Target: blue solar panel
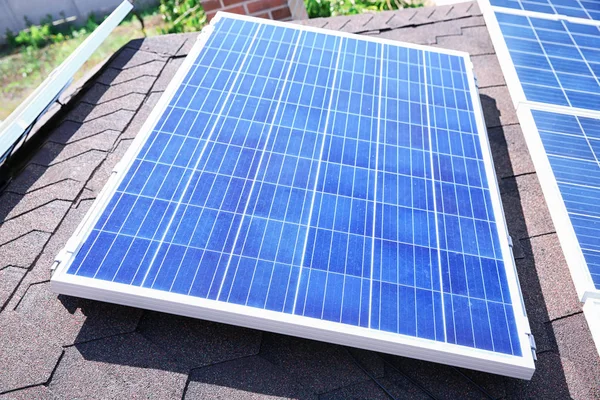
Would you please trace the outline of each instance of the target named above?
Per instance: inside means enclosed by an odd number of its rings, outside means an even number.
[[[599,125],[600,111],[600,2],[585,0],[480,0],[486,20],[490,28],[490,35],[498,52],[511,94],[515,103],[534,162],[580,299],[588,303],[587,297],[600,297],[600,216],[597,205],[600,201]]]
[[[488,179],[489,155],[482,152],[482,131],[478,130],[464,57],[238,19],[220,18],[196,60],[109,200],[68,269],[66,274],[277,312],[522,357],[523,353],[513,307],[518,298],[512,298],[499,236],[505,234],[501,217],[494,213]]]
[[[495,6],[520,10],[537,12],[554,15],[559,15],[578,18],[596,20],[600,20],[600,3],[595,0],[490,0],[491,4]]]
[[[532,110],[532,114],[557,183],[591,276],[596,289],[600,289],[600,154],[600,120],[596,119],[536,110]]]
[[[527,100],[543,103],[594,110],[600,110],[600,29],[595,26],[576,24],[565,21],[557,21],[496,12],[496,16]]]

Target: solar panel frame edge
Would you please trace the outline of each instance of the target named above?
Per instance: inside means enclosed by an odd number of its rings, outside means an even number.
[[[281,22],[219,12],[202,32],[191,50],[121,161],[117,165],[109,180],[65,247],[57,257],[51,282],[52,289],[58,293],[203,319],[356,347],[472,369],[529,380],[535,369],[533,355],[529,350],[530,329],[519,288],[514,261],[508,242],[507,230],[484,121],[470,59],[468,53],[382,39],[358,36],[352,34]],[[209,37],[215,24],[224,17],[280,26],[288,28],[375,42],[458,56],[464,59],[484,158],[484,162],[501,244],[519,339],[523,355],[517,356],[492,352],[443,342],[439,342],[300,316],[281,313],[161,291],[67,274],[67,270],[116,189],[180,85]]]
[[[523,349],[523,357],[530,358],[530,365],[534,370],[534,356],[532,351],[528,351],[530,348],[530,342],[531,332],[529,323],[520,286],[515,260],[509,242],[509,234],[501,198],[499,186],[493,162],[493,158],[483,111],[479,97],[478,89],[475,83],[475,77],[473,67],[470,60],[470,56],[466,55],[466,61],[468,64],[466,70],[470,88],[470,92],[476,118],[477,129],[484,161],[489,188],[491,196],[493,210],[497,220],[500,244],[507,274],[507,281],[509,286],[517,326],[520,337],[521,348]]]
[[[580,301],[585,302],[589,298],[600,298],[600,292],[595,287],[580,245],[569,217],[567,209],[559,189],[557,181],[544,148],[540,135],[532,114],[533,110],[558,113],[558,111],[541,107],[524,106],[519,108],[517,114],[525,139],[532,160],[554,225],[576,290]]]
[[[438,53],[452,55],[464,58],[470,63],[470,56],[468,52],[456,50],[441,48],[389,39],[351,33],[342,31],[332,30],[294,23],[293,21],[289,22],[259,18],[240,14],[235,14],[224,11],[218,11],[210,22],[211,26],[216,23],[222,18],[235,19],[245,21],[253,21],[258,23],[293,29],[330,35],[358,40],[404,47],[424,51],[433,51]]]

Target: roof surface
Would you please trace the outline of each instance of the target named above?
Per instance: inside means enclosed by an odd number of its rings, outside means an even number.
[[[287,397],[303,399],[394,398],[476,399],[483,398],[600,398],[600,363],[556,235],[481,13],[474,2],[457,5],[304,21],[300,23],[333,29],[466,51],[472,56],[514,249],[523,294],[537,346],[537,371],[530,382],[313,341],[53,294],[50,289],[50,269],[55,255],[65,244],[139,130],[194,42],[195,35],[164,36],[130,42],[80,87],[62,99],[63,106],[54,108],[52,118],[40,127],[38,143],[0,196],[0,293],[0,399],[41,398],[244,398]]]

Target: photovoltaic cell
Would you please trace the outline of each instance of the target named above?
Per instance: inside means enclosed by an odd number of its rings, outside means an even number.
[[[576,24],[565,21],[557,21],[496,12],[495,14],[527,100],[543,103],[593,110],[600,110],[600,29],[595,26]]]
[[[600,207],[599,203],[600,195],[600,120],[596,119],[536,110],[532,110],[532,114],[566,208],[594,284],[596,289],[600,289],[600,215]]]
[[[490,0],[491,5],[501,7],[527,11],[538,12],[553,15],[559,15],[563,16],[594,20],[600,20],[600,2],[593,0]]]
[[[514,309],[521,299],[512,297],[499,237],[503,232],[501,217],[495,214],[488,180],[489,154],[482,154],[481,138],[464,57],[379,42],[233,18],[219,18],[197,58],[97,218],[66,271],[67,277],[82,278],[169,293],[298,317],[306,321],[329,321],[354,327],[487,351],[520,358],[524,356]]]

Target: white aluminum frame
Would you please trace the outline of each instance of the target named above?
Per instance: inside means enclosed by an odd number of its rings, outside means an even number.
[[[531,350],[531,334],[520,290],[503,212],[488,139],[471,63],[467,53],[354,35],[345,33],[219,12],[208,26],[203,29],[192,49],[132,144],[72,237],[57,257],[51,282],[53,290],[60,293],[214,321],[356,347],[525,379],[530,379],[535,369],[534,354]],[[498,230],[522,353],[521,357],[391,333],[360,327],[222,302],[67,274],[68,269],[81,245],[87,237],[138,153],[202,49],[213,29],[213,24],[224,17],[256,22],[300,30],[401,46],[463,57],[466,64],[472,102],[474,106],[479,134]]]
[[[27,97],[0,125],[0,156],[4,155],[23,134],[59,95],[69,83],[75,74],[114,29],[125,17],[134,6],[127,0],[124,0],[94,31],[86,40],[82,42],[68,58],[49,74],[36,90]]]
[[[580,301],[585,302],[589,297],[600,298],[600,291],[596,289],[570,219],[563,199],[533,118],[530,111],[537,110],[600,119],[600,111],[596,111],[537,102],[527,101],[510,54],[494,12],[498,12],[554,20],[565,20],[577,23],[584,21],[588,25],[600,26],[600,21],[585,20],[578,18],[571,18],[555,15],[491,6],[489,0],[478,0],[504,75],[521,127],[524,136],[545,198]]]

